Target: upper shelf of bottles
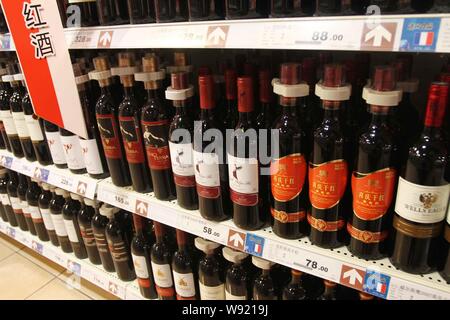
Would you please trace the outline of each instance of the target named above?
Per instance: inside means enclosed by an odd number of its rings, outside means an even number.
[[[450,53],[450,14],[423,14],[417,15],[318,17],[271,19],[233,20],[127,25],[65,29],[66,40],[70,49],[91,49],[160,48],[210,48],[243,49],[276,49],[374,51],[395,52],[400,51]],[[0,35],[0,51],[14,50],[14,44],[9,34]]]

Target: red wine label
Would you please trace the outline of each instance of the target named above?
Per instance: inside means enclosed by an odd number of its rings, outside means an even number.
[[[110,114],[108,115],[101,115],[97,114],[96,117],[99,130],[101,137],[104,150],[106,157],[112,159],[120,159],[122,156],[118,129],[116,125],[114,120],[114,116]]]
[[[145,158],[139,129],[136,125],[134,117],[119,117],[120,127],[121,133],[128,163],[139,164],[145,162]]]
[[[363,220],[375,220],[380,218],[385,215],[392,202],[396,180],[396,170],[392,168],[387,168],[367,174],[361,174],[354,171],[352,178],[353,208],[354,214],[359,218]]]
[[[321,232],[334,232],[342,229],[345,225],[345,221],[342,219],[340,219],[336,221],[326,221],[322,219],[318,219],[314,217],[310,214],[307,215],[307,220],[311,227]]]
[[[271,178],[271,188],[274,199],[281,202],[286,202],[298,197],[303,188],[305,180],[307,167],[303,155],[299,154],[292,154],[273,161],[270,166]]]
[[[345,193],[348,178],[348,173],[347,164],[345,160],[340,159],[316,165],[311,163],[309,169],[309,195],[312,206],[318,209],[328,209],[337,205]]]
[[[354,227],[349,223],[347,223],[347,230],[351,237],[367,244],[378,243],[386,239],[388,235],[388,231],[376,232],[372,232],[365,230],[360,230]]]
[[[218,155],[214,153],[204,153],[193,150],[193,154],[195,171],[195,178],[197,186],[197,191],[199,196],[205,198],[215,199],[219,197],[221,193],[220,184],[219,161]]]
[[[306,216],[306,212],[304,210],[297,212],[292,213],[288,213],[284,211],[278,210],[271,208],[271,213],[274,219],[282,223],[293,223],[297,222],[302,221],[304,220]]]
[[[228,154],[229,182],[231,200],[238,205],[247,206],[253,206],[258,204],[259,198],[258,191],[259,193],[259,175],[258,160],[255,158],[239,158]]]
[[[150,169],[155,170],[163,170],[171,168],[170,153],[168,143],[169,120],[164,120],[160,121],[149,122],[143,121],[140,123],[142,124],[143,136],[148,160]]]

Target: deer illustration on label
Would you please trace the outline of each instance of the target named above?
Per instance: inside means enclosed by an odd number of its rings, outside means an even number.
[[[197,191],[200,197],[215,199],[219,197],[221,193],[220,182],[220,175],[219,171],[218,156],[214,153],[202,153],[194,150],[195,177],[197,185]]]
[[[193,163],[192,144],[176,144],[169,141],[170,152],[170,156],[172,164],[172,168],[174,175],[174,180],[176,185],[184,187],[195,187],[195,175]]]

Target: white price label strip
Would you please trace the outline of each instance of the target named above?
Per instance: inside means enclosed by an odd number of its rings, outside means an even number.
[[[126,300],[140,300],[145,299],[141,296],[138,285],[137,286],[136,281],[132,281],[134,282],[128,284],[126,287],[125,301]]]
[[[70,48],[76,49],[80,49],[89,48],[97,44],[97,40],[99,35],[99,31],[92,30],[88,30],[86,31],[72,31],[74,32],[67,31],[65,32],[66,40],[67,44],[71,47]]]
[[[132,192],[128,193],[121,188],[118,188],[108,183],[103,182],[98,184],[97,196],[98,200],[115,206],[121,208],[130,212],[135,212],[135,207],[136,199],[133,195]]]
[[[397,278],[391,278],[389,286],[388,299],[391,300],[450,300],[450,294],[432,288],[417,284]]]
[[[70,191],[72,191],[74,186],[75,186],[75,182],[73,178],[69,175],[64,175],[51,171],[48,178],[48,183],[57,187]]]

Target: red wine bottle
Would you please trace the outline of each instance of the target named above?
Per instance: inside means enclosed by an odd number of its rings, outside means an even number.
[[[142,137],[143,137],[140,126],[141,110],[138,105],[138,101],[134,94],[134,73],[127,70],[133,69],[134,64],[133,57],[130,53],[120,53],[118,57],[119,61],[119,67],[114,69],[120,72],[120,77],[124,90],[124,97],[119,106],[119,121],[121,134],[130,172],[133,189],[138,192],[146,193],[152,190],[152,184],[143,144]]]
[[[153,273],[151,265],[151,250],[152,244],[148,235],[151,230],[151,226],[150,221],[136,214],[133,215],[135,235],[131,243],[131,252],[136,275],[141,294],[144,298],[151,299],[157,299],[157,294],[153,277]]]
[[[5,112],[2,111],[7,104],[9,107],[9,98],[11,90],[9,82],[3,80],[3,76],[8,74],[4,64],[1,62],[0,75],[0,131],[1,135],[0,144],[0,149],[5,149],[12,153],[11,145],[9,141],[4,122],[2,119],[2,116]]]
[[[323,110],[319,107],[321,106],[320,99],[314,94],[314,90],[316,82],[316,74],[323,75],[323,70],[319,71],[317,59],[310,57],[306,57],[302,60],[301,69],[301,81],[302,81],[309,85],[309,94],[298,101],[300,107],[299,110],[299,114],[300,124],[305,135],[305,150],[307,151],[306,155],[308,155],[312,149],[313,133],[314,129],[319,125],[323,115]]]
[[[195,245],[198,250],[203,251],[205,255],[199,262],[198,272],[200,297],[201,300],[225,300],[225,289],[222,269],[220,264],[219,257],[216,252],[220,245],[220,244],[200,238],[195,238]]]
[[[176,231],[178,250],[173,254],[172,265],[173,276],[177,300],[197,300],[199,296],[197,273],[197,265],[194,259],[190,243],[191,238],[189,234],[177,229]]]
[[[406,166],[399,180],[395,209],[395,215],[393,224],[395,231],[395,242],[391,262],[398,268],[407,272],[417,274],[425,274],[436,270],[440,261],[439,260],[444,248],[444,243],[441,236],[450,192],[449,182],[445,178],[445,172],[448,161],[448,142],[443,137],[441,128],[447,106],[449,90],[448,84],[440,82],[433,82],[430,87],[423,132],[409,150]]]
[[[61,140],[61,136],[60,135],[58,126],[57,126],[52,123],[48,121],[44,120],[44,129],[47,142],[53,162],[57,168],[67,168],[67,161]]]
[[[226,15],[226,19],[240,19],[259,18],[263,18],[268,15],[269,7],[269,2],[262,0],[225,0]]]
[[[212,20],[216,20],[223,19],[224,15],[224,0],[188,0],[189,21],[197,21]]]
[[[350,98],[351,88],[345,82],[345,71],[343,65],[325,65],[323,80],[317,85],[316,94],[322,98],[322,107],[324,111],[324,116],[322,122],[315,130],[313,136],[313,148],[309,165],[309,196],[312,206],[307,218],[311,228],[309,237],[312,243],[321,247],[330,248],[336,248],[344,243],[346,232],[344,227],[346,214],[350,209],[350,202],[343,198],[346,194],[349,175],[347,160],[348,142],[343,129],[344,125],[341,121],[342,110],[345,106],[345,102]]]
[[[19,178],[17,173],[9,169],[9,180],[7,186],[7,190],[13,211],[17,222],[20,229],[24,231],[28,231],[28,227],[23,213],[22,207],[18,193]]]
[[[96,116],[99,132],[101,137],[111,179],[114,185],[121,187],[131,185],[130,174],[127,163],[125,159],[125,152],[121,142],[121,137],[119,131],[118,113],[117,104],[114,100],[112,95],[113,85],[109,68],[109,64],[106,57],[93,58],[93,61],[96,71],[89,73],[90,78],[98,80],[101,90],[101,94],[96,105]]]
[[[63,17],[63,25],[67,25],[67,27],[84,27],[95,26],[99,25],[98,14],[96,5],[95,0],[68,0],[66,6],[62,5],[60,10],[64,10],[68,17]],[[79,20],[79,25],[76,24],[78,18]]]
[[[236,125],[237,115],[237,84],[236,80],[238,75],[234,69],[226,69],[224,75],[225,81],[226,103],[225,110],[225,114],[223,120],[223,129],[235,129]]]
[[[94,216],[98,211],[98,205],[97,201],[91,199],[85,198],[79,211],[77,217],[80,232],[89,260],[92,264],[99,265],[101,264],[101,260],[96,244],[93,230],[92,225],[92,221]]]
[[[156,243],[152,245],[151,254],[151,262],[156,289],[159,300],[175,300],[175,293],[171,267],[172,257],[172,253],[169,248],[168,244],[164,241],[165,233],[164,226],[155,221],[153,222],[156,239]]]
[[[123,0],[97,0],[97,5],[98,15],[99,21],[101,26],[110,25],[116,25],[127,24],[130,22],[129,17],[127,2]]]
[[[115,266],[113,262],[110,250],[107,242],[106,235],[106,227],[109,222],[108,214],[115,208],[105,203],[95,214],[92,220],[92,228],[95,240],[96,245],[99,253],[102,265],[105,270],[109,272],[115,272]]]
[[[326,280],[324,280],[325,289],[321,296],[319,296],[317,300],[327,300],[331,301],[333,300],[337,300],[336,289],[337,291],[337,284],[333,282]]]
[[[17,190],[17,193],[19,197],[20,201],[20,205],[22,209],[23,215],[25,219],[27,226],[29,232],[33,235],[37,235],[35,227],[33,221],[31,217],[31,213],[28,208],[28,204],[26,199],[26,195],[28,188],[30,178],[24,175],[18,173],[19,177],[19,182]]]
[[[69,131],[65,129],[60,127],[59,129],[60,137],[68,167],[71,172],[75,174],[82,174],[86,173],[86,166],[84,162],[83,153],[78,136]]]
[[[155,0],[155,8],[156,22],[158,23],[171,22],[188,21],[188,1],[170,0]]]
[[[176,196],[176,191],[171,166],[169,146],[169,132],[170,116],[168,111],[168,107],[163,98],[161,87],[166,74],[159,68],[157,56],[152,55],[142,58],[143,74],[135,74],[136,80],[141,80],[140,75],[142,75],[142,80],[149,80],[144,77],[155,77],[160,79],[145,81],[144,84],[147,91],[147,101],[142,108],[141,119],[141,124],[147,157],[148,165],[150,169],[154,193],[156,198],[160,200],[173,200]]]
[[[64,222],[62,211],[64,205],[66,201],[70,196],[69,192],[60,188],[56,188],[54,192],[51,200],[49,205],[50,213],[51,217],[59,243],[63,252],[69,253],[73,252],[73,251]]]
[[[199,211],[203,218],[214,221],[221,221],[229,218],[231,214],[231,209],[229,203],[229,195],[225,161],[222,157],[225,150],[225,144],[218,145],[214,153],[204,151],[209,145],[205,136],[208,130],[216,130],[220,127],[215,115],[214,81],[211,75],[199,76],[200,107],[201,111],[200,120],[197,122],[195,130],[194,137],[199,137],[200,141],[194,143],[193,157],[195,169],[195,175],[199,204]]]
[[[379,10],[380,11],[376,14],[392,14],[409,13],[411,8],[410,9],[411,0],[371,0],[370,3],[373,6],[378,6]]]
[[[223,247],[223,257],[232,264],[229,267],[226,271],[225,278],[225,300],[248,300],[251,295],[249,292],[249,287],[250,277],[248,269],[244,263],[249,254],[238,251],[232,249],[228,247]]]
[[[284,288],[282,294],[282,300],[306,300],[306,291],[303,286],[301,276],[302,278],[302,272],[292,269],[291,272],[291,280],[289,284],[285,287]]]
[[[180,98],[180,100],[173,100],[173,104],[176,109],[176,113],[170,125],[169,134],[169,141],[170,155],[176,188],[177,199],[178,205],[185,209],[192,210],[198,209],[198,199],[195,182],[195,173],[193,161],[193,153],[192,144],[194,126],[193,121],[190,115],[191,103],[191,98],[193,94],[192,86],[188,83],[188,75],[185,71],[171,74],[171,80],[172,84],[166,92],[166,97],[171,99],[170,92],[184,94],[184,98]]]
[[[441,275],[447,283],[450,283],[450,202],[448,206],[447,213],[446,224],[444,230],[444,238],[446,242],[447,251],[446,249],[444,252],[444,265],[442,269],[440,272]]]
[[[10,199],[8,194],[7,187],[9,179],[8,170],[4,168],[0,168],[0,196],[1,202],[5,212],[6,218],[5,223],[7,220],[11,226],[15,227],[19,226],[15,216]]]
[[[33,108],[29,94],[26,92],[22,100],[22,106],[24,114],[25,122],[28,131],[32,142],[34,152],[36,156],[38,162],[42,165],[49,165],[53,163],[49,147],[46,140],[44,136],[43,124],[43,120],[34,114]]]
[[[128,4],[128,9],[130,17],[130,24],[141,24],[152,23],[156,22],[154,0],[127,0]]]
[[[262,227],[266,220],[265,213],[260,205],[259,192],[259,176],[258,153],[257,147],[258,143],[257,135],[254,129],[253,115],[254,105],[253,82],[252,78],[248,77],[241,77],[237,79],[238,87],[238,103],[239,119],[234,131],[232,143],[228,156],[228,161],[229,179],[231,199],[233,203],[233,221],[235,225],[246,230],[256,230]],[[246,135],[254,133],[250,138]]]
[[[42,192],[39,197],[38,202],[39,210],[41,215],[51,243],[55,246],[59,246],[59,242],[53,222],[50,211],[50,202],[53,196],[50,190],[50,186],[46,183],[42,183]]]
[[[79,194],[71,193],[69,198],[67,198],[65,203],[62,209],[63,220],[68,236],[70,242],[75,255],[79,259],[84,259],[88,258],[87,253],[80,230],[80,227],[78,223],[78,215],[80,210],[82,206],[81,202],[82,198]]]
[[[306,151],[305,136],[299,120],[299,102],[301,98],[309,94],[307,85],[301,83],[300,79],[301,65],[294,63],[286,63],[281,65],[280,77],[275,88],[285,88],[288,86],[297,85],[298,91],[292,94],[287,94],[275,89],[275,92],[280,94],[280,106],[282,109],[281,114],[272,127],[273,130],[277,130],[279,134],[279,142],[271,147],[278,151],[278,156],[272,159],[270,167],[271,179],[271,213],[273,218],[273,223],[272,228],[274,233],[281,237],[291,239],[299,238],[305,233],[306,221],[306,212],[308,189],[305,183],[307,167],[307,163],[305,157]]]
[[[270,17],[276,18],[291,17],[312,16],[315,10],[315,0],[303,0],[299,1],[285,0],[271,0],[271,12]]]
[[[255,256],[252,256],[252,263],[262,271],[254,280],[253,285],[253,300],[278,300],[278,295],[276,291],[275,283],[270,274],[271,269],[274,263]]]
[[[364,89],[370,93],[372,98],[366,97],[372,116],[370,124],[359,137],[358,152],[351,182],[353,198],[353,214],[347,224],[347,230],[351,236],[349,250],[356,256],[367,259],[380,259],[387,254],[388,247],[387,236],[392,222],[395,188],[397,177],[397,155],[398,151],[395,137],[389,123],[390,108],[398,104],[400,92],[396,91],[395,70],[391,67],[382,67],[375,67],[374,77],[371,86]],[[390,103],[382,103],[384,99],[379,99],[380,95],[385,96],[390,94]]]

